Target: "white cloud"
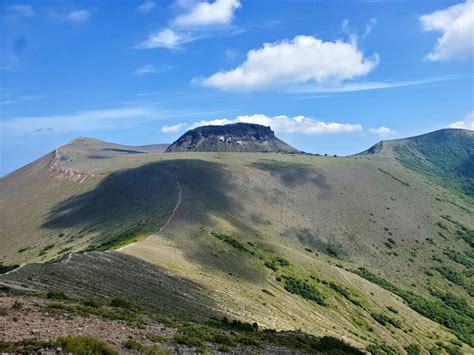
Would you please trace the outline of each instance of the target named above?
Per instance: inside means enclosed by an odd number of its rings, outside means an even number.
[[[180,48],[182,44],[195,40],[188,34],[179,33],[174,31],[170,29],[164,29],[162,31],[150,34],[146,40],[138,44],[135,48],[142,49],[163,48],[176,49]]]
[[[143,76],[151,74],[156,74],[161,73],[168,70],[172,68],[171,66],[166,65],[158,67],[157,66],[149,65],[144,65],[136,70],[134,73],[138,76]]]
[[[241,115],[232,120],[226,119],[226,118],[211,120],[203,120],[194,123],[188,126],[188,129],[210,125],[223,125],[242,122],[243,123],[253,123],[271,127],[275,132],[291,134],[317,134],[340,133],[352,133],[362,131],[362,126],[359,124],[355,124],[331,122],[325,122],[302,116],[291,117],[284,115],[270,117],[263,114],[255,114],[251,115]],[[186,124],[182,124],[177,131],[185,128]]]
[[[190,129],[202,126],[217,125],[224,125],[234,123],[236,122],[224,118],[223,119],[207,120],[202,120],[198,122],[193,123],[190,127]]]
[[[427,55],[428,60],[439,61],[463,58],[472,57],[474,52],[474,0],[468,0],[464,3],[462,3],[421,16],[420,21],[425,31],[437,31],[442,33],[435,46],[432,52]]]
[[[234,11],[241,6],[240,0],[216,0],[213,2],[189,0],[182,0],[177,2],[185,9],[185,12],[179,15],[171,21],[170,27],[148,35],[147,39],[135,46],[135,48],[140,49],[166,48],[171,49],[179,49],[183,44],[209,37],[215,35],[215,31],[205,31],[208,27],[228,25],[233,20]],[[238,31],[234,31],[233,34],[241,33]]]
[[[91,14],[89,10],[80,10],[72,11],[66,14],[64,18],[65,21],[76,23],[84,23],[88,21],[90,17]]]
[[[318,84],[339,83],[347,80],[366,75],[375,68],[378,63],[377,54],[372,58],[365,58],[362,52],[358,49],[356,41],[346,42],[339,40],[332,42],[326,42],[314,37],[301,35],[289,40],[272,43],[265,43],[262,48],[249,51],[245,62],[233,70],[218,72],[207,78],[192,80],[196,83],[225,90],[253,90],[314,82]]]
[[[176,17],[172,22],[173,26],[184,28],[189,28],[220,25],[225,25],[231,22],[234,14],[235,10],[241,7],[240,0],[215,0],[214,2],[200,1],[195,3],[189,8],[187,12]]]
[[[468,113],[463,120],[458,121],[454,122],[449,125],[448,124],[448,128],[456,128],[461,129],[474,130],[474,111]]]
[[[179,124],[168,126],[163,126],[160,130],[162,133],[169,134],[178,132],[185,128],[187,125],[187,123],[179,123]]]
[[[31,5],[21,4],[14,4],[7,7],[7,11],[11,13],[11,14],[23,16],[28,17],[30,17],[34,15],[34,13],[33,9]]]
[[[151,0],[146,0],[145,2],[136,7],[137,11],[138,11],[142,13],[148,13],[153,10],[156,6],[156,2],[155,2]]]
[[[384,126],[382,126],[378,128],[369,128],[369,133],[373,135],[384,136],[388,136],[396,133],[395,131],[391,129]]]

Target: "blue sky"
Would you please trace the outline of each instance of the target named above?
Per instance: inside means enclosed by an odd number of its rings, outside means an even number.
[[[198,1],[192,0],[8,1],[0,3],[0,175],[5,175],[78,136],[86,136],[129,145],[136,145],[172,142],[188,129],[203,124],[220,124],[232,122],[255,122],[271,126],[282,139],[303,151],[343,155],[362,151],[379,140],[410,136],[445,127],[474,128],[473,101],[474,1],[342,0],[329,1],[289,0],[220,0]]]

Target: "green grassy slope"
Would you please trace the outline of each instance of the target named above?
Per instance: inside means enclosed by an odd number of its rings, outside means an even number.
[[[460,190],[468,195],[474,195],[474,132],[472,131],[457,129],[445,129],[418,136],[405,139],[381,142],[364,153],[367,154],[372,154],[376,153],[384,155],[393,156],[406,167],[427,176],[448,187]]]
[[[0,257],[5,265],[54,259],[73,251],[89,249],[98,250],[122,246],[135,239],[140,241],[121,248],[119,252],[131,255],[165,269],[177,278],[187,280],[205,289],[213,311],[278,329],[301,329],[307,333],[339,336],[360,347],[383,342],[398,350],[415,343],[427,349],[439,347],[438,340],[448,348],[454,332],[463,342],[472,344],[472,316],[468,304],[472,302],[472,206],[469,199],[423,174],[407,168],[398,160],[384,154],[336,158],[268,153],[147,153],[143,154],[118,154],[98,162],[80,155],[67,166],[75,172],[68,175],[50,168],[54,156],[47,157],[1,181],[2,224]],[[7,275],[9,280],[41,289],[53,284],[68,290],[70,281],[60,277],[30,283],[21,271]],[[443,323],[439,318],[440,313],[454,321],[459,327]],[[355,270],[363,266],[371,275]],[[75,178],[77,174],[86,176],[85,180]]]

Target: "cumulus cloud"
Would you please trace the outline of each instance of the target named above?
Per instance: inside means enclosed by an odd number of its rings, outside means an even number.
[[[290,40],[264,44],[262,48],[252,50],[248,52],[246,60],[238,67],[229,71],[222,71],[203,79],[194,79],[193,83],[199,83],[205,86],[228,90],[250,90],[261,89],[313,82],[319,84],[338,83],[368,74],[378,65],[378,55],[367,59],[358,48],[356,41],[346,42],[339,40],[332,42],[327,42],[311,36],[300,35]]]
[[[232,120],[226,119],[226,118],[211,120],[202,120],[189,125],[182,125],[177,131],[182,130],[187,127],[189,129],[195,128],[200,126],[215,125],[222,125],[241,122],[246,123],[253,123],[271,127],[275,132],[291,134],[318,134],[341,133],[352,133],[362,131],[362,126],[359,124],[355,124],[331,122],[325,122],[302,116],[289,117],[285,115],[273,116],[273,117],[262,114],[255,114],[251,115],[241,115]]]
[[[167,134],[176,133],[184,129],[187,125],[187,123],[180,123],[178,124],[177,124],[169,126],[164,126],[159,130],[163,133]]]
[[[233,19],[234,11],[241,7],[240,0],[217,0],[213,2],[202,1],[194,3],[188,8],[186,13],[179,15],[172,21],[172,26],[190,28],[208,26],[225,25],[230,23]]]
[[[445,9],[426,14],[420,17],[420,21],[425,31],[436,31],[442,33],[431,53],[427,54],[428,59],[434,61],[440,61],[463,58],[472,57],[474,52],[474,0],[467,0],[466,2],[451,6]]]
[[[171,66],[166,66],[168,65],[157,67],[158,66],[149,65],[145,65],[135,70],[135,74],[138,76],[143,76],[151,74],[156,74],[161,73],[168,70],[172,68]]]
[[[164,48],[173,49],[181,48],[183,44],[212,36],[215,32],[205,30],[210,27],[229,25],[234,17],[234,11],[241,6],[240,0],[215,0],[214,2],[186,0],[177,1],[185,11],[171,21],[170,26],[159,31],[149,34],[147,38],[142,42],[135,46],[135,48],[142,49]]]
[[[474,111],[468,113],[463,120],[458,121],[454,122],[449,125],[448,124],[448,128],[456,128],[461,129],[474,130]]]
[[[136,48],[141,49],[163,48],[176,49],[180,48],[182,44],[195,40],[188,34],[180,33],[174,31],[170,29],[165,29],[155,33],[150,34],[145,40],[137,45]]]
[[[33,9],[31,5],[21,4],[14,4],[7,7],[7,11],[11,14],[28,17],[30,17],[34,15],[34,13]]]
[[[391,129],[384,126],[382,126],[378,128],[369,128],[369,133],[373,135],[384,136],[388,136],[396,133],[395,131]]]
[[[146,0],[145,2],[137,6],[136,10],[142,13],[148,13],[153,10],[156,6],[156,2],[150,0]]]
[[[81,10],[71,11],[65,15],[64,20],[69,22],[76,23],[84,23],[88,21],[90,17],[91,13],[90,10],[83,9],[85,10]]]

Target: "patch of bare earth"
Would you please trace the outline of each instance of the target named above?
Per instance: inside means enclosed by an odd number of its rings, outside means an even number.
[[[49,311],[46,306],[50,301],[26,296],[11,296],[0,293],[0,307],[5,315],[0,315],[0,341],[11,342],[19,342],[25,340],[36,340],[41,341],[54,340],[61,336],[73,335],[78,336],[84,335],[91,336],[101,339],[118,349],[122,349],[122,344],[127,340],[132,338],[144,344],[153,344],[147,339],[148,334],[160,335],[165,338],[172,338],[177,331],[150,320],[150,324],[140,325],[134,325],[124,321],[105,319],[93,315],[83,316]]]

